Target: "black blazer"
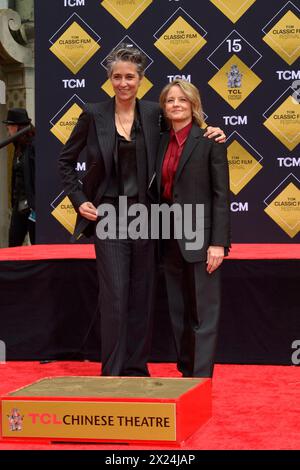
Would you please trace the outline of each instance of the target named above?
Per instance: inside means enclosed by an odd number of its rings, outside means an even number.
[[[173,188],[173,202],[181,205],[186,204],[204,204],[204,244],[201,250],[186,250],[186,243],[192,240],[186,239],[183,231],[183,238],[178,241],[182,255],[186,261],[191,262],[205,261],[207,257],[206,251],[209,245],[230,247],[230,207],[229,174],[226,148],[224,144],[219,144],[203,136],[204,132],[198,125],[193,124],[192,128],[185,144],[175,176]],[[157,190],[161,196],[162,163],[169,143],[169,132],[162,134],[159,148],[156,171],[157,175]],[[195,231],[196,222],[194,206],[192,214],[192,226]]]
[[[115,112],[115,99],[109,101],[85,105],[84,109],[70,137],[64,147],[59,158],[59,167],[64,189],[77,212],[80,205],[90,200],[97,208],[107,188],[111,174],[116,137],[116,133],[114,116]],[[160,124],[161,118],[159,105],[148,101],[138,101],[139,110],[146,148],[148,181],[148,186],[150,185],[155,168],[155,162],[160,134]],[[93,223],[82,217],[78,213],[75,230],[72,239],[78,239],[81,233],[90,236],[94,233]],[[83,178],[81,186],[75,168],[80,152],[86,148],[87,172]]]

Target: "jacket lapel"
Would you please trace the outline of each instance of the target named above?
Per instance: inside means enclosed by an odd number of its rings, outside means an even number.
[[[157,160],[157,187],[160,195],[161,186],[162,170],[162,168],[164,158],[169,142],[169,132],[165,132],[161,137],[158,153]]]
[[[193,124],[192,128],[185,144],[182,152],[177,170],[175,175],[174,184],[175,185],[186,163],[190,157],[195,147],[199,142],[199,138],[200,138],[202,134],[202,130],[195,124]]]
[[[106,170],[106,174],[110,175],[113,160],[112,156],[114,152],[116,133],[115,129],[114,112],[115,107],[114,100],[109,100],[111,101],[104,102],[99,110],[95,112],[94,116],[96,129],[99,145],[103,158]]]
[[[159,134],[159,122],[153,122],[153,117],[151,113],[151,109],[147,104],[147,102],[142,101],[138,101],[138,105],[140,114],[141,121],[145,142],[147,158],[148,181],[148,185],[149,185],[154,172],[157,149]]]
[[[101,154],[103,158],[106,172],[106,175],[110,175],[112,166],[116,135],[114,117],[114,108],[115,110],[114,100],[110,100],[97,105],[97,108],[92,109],[95,123],[96,132]],[[71,238],[72,243],[76,242],[87,227],[91,222],[78,214],[75,230]],[[95,202],[98,198],[98,193],[95,199]]]

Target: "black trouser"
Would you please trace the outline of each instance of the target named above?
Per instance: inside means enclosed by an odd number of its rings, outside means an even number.
[[[154,280],[156,268],[155,241],[151,240],[112,239],[102,240],[95,235],[95,244],[97,267],[99,283],[99,309],[101,317],[101,347],[102,375],[119,376],[149,376],[147,365],[151,340]]]
[[[35,222],[28,220],[29,212],[23,213],[18,212],[17,207],[18,206],[14,206],[12,212],[9,230],[9,247],[22,246],[26,236],[29,232],[30,243],[35,245]]]
[[[220,268],[209,275],[206,270],[206,262],[188,263],[182,256],[177,240],[172,239],[163,241],[163,257],[169,305],[170,316],[176,345],[178,370],[186,377],[211,377],[213,373],[214,360],[217,338],[217,332],[220,310]]]

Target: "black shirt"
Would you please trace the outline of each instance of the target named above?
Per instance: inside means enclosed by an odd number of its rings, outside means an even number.
[[[131,129],[130,141],[126,140],[124,136],[120,135],[116,130],[116,137],[114,163],[109,185],[105,193],[105,197],[117,197],[123,195],[129,197],[138,197],[138,175],[137,168],[136,145],[137,130],[139,126],[138,118],[136,116]]]

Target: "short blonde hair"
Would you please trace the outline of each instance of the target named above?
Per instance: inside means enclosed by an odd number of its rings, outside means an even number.
[[[177,79],[172,82],[166,85],[163,89],[160,95],[159,102],[161,107],[164,112],[165,110],[165,106],[166,98],[170,90],[174,86],[179,86],[182,91],[186,96],[191,103],[193,120],[201,127],[203,126],[204,122],[203,111],[200,94],[198,89],[191,83],[184,80]]]

